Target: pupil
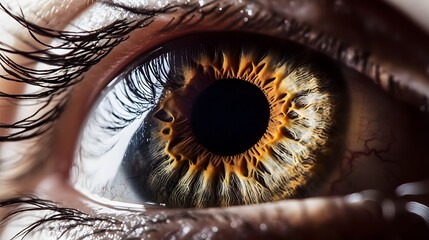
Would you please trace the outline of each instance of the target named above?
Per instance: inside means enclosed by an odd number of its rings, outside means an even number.
[[[265,132],[267,128],[270,115],[269,103],[264,94],[257,86],[243,80],[233,79],[227,79],[223,80],[219,80],[203,91],[197,97],[192,108],[191,122],[194,135],[201,145],[213,153],[224,156],[230,156],[239,154],[249,149],[258,142]]]

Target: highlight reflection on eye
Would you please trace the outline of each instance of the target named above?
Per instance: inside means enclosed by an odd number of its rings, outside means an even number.
[[[195,36],[177,40],[139,60],[117,78],[114,86],[107,90],[89,118],[83,137],[77,166],[82,176],[77,176],[78,182],[84,180],[92,192],[91,185],[109,190],[111,182],[95,182],[92,170],[85,162],[100,161],[108,165],[115,151],[119,152],[120,165],[118,171],[124,174],[123,178],[144,201],[160,203],[173,207],[193,207],[224,206],[265,202],[306,196],[325,178],[333,163],[337,161],[339,149],[335,148],[343,125],[339,113],[346,98],[339,97],[344,92],[342,80],[337,77],[328,59],[293,43],[262,37],[221,34],[214,35],[209,37]],[[116,150],[117,141],[105,147],[103,139],[111,138],[129,143],[126,149]],[[123,137],[124,132],[131,133],[129,140]],[[131,128],[127,125],[136,125],[137,129]]]

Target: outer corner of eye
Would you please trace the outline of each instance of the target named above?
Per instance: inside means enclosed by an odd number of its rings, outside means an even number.
[[[266,36],[248,34],[206,33],[191,35],[171,41],[137,58],[121,73],[99,98],[88,117],[82,132],[75,156],[72,178],[77,188],[92,195],[118,202],[138,204],[152,203],[175,207],[214,207],[260,203],[316,195],[341,163],[345,151],[350,119],[350,98],[345,77],[338,74],[340,67],[326,57],[295,43]]]

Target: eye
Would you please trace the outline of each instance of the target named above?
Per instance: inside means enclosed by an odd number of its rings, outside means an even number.
[[[375,233],[384,236],[413,232],[413,236],[420,236],[416,219],[401,218],[403,214],[422,217],[427,206],[400,197],[418,192],[418,187],[427,183],[403,185],[394,193],[395,187],[403,183],[427,178],[427,115],[428,103],[426,42],[428,37],[408,21],[378,1],[240,1],[143,1],[101,0],[63,2],[68,15],[80,16],[64,31],[49,28],[63,25],[64,17],[49,21],[50,17],[64,11],[63,4],[35,4],[51,10],[45,14],[31,9],[43,23],[47,19],[48,29],[34,24],[19,14],[7,13],[25,27],[33,38],[22,38],[19,44],[1,44],[1,63],[4,70],[13,74],[0,76],[1,80],[32,86],[24,92],[0,92],[0,101],[8,106],[19,103],[17,119],[0,123],[1,134],[1,197],[16,196],[15,192],[32,192],[36,198],[16,198],[0,202],[0,213],[10,205],[13,209],[1,222],[8,220],[20,229],[17,235],[6,233],[7,239],[49,236],[56,238],[173,238],[255,238],[341,238]],[[341,195],[366,189],[376,189],[388,198],[374,199],[371,191],[344,196],[284,201],[276,200],[327,195]],[[269,204],[210,209],[143,209],[152,204],[170,207],[208,207],[260,203],[273,202]],[[210,100],[224,91],[224,105],[237,107],[232,113],[224,112],[220,101]],[[224,123],[214,126],[205,120],[210,113],[210,118],[228,115]],[[10,54],[34,60],[29,64],[6,58]],[[69,185],[69,170],[72,169],[72,185],[86,195],[77,194]],[[42,44],[40,51],[20,51],[22,43],[33,49]],[[96,6],[81,14],[74,9],[89,5]],[[286,127],[269,128],[275,121],[283,123],[291,123]],[[227,91],[247,95],[245,103]],[[389,210],[393,206],[398,213],[391,222]],[[162,167],[162,154],[173,159]],[[314,80],[309,86],[292,80]],[[210,137],[225,130],[234,134]],[[181,115],[187,117],[187,122],[174,122]],[[284,166],[265,164],[276,160]],[[220,108],[215,111],[207,111],[209,105]],[[204,160],[201,153],[215,157]],[[181,141],[184,134],[193,141]],[[242,155],[241,164],[233,160]],[[202,90],[191,88],[203,84]],[[0,5],[6,13],[9,6]],[[270,156],[259,160],[263,153]],[[7,24],[5,30],[15,30]],[[83,123],[81,115],[88,115]],[[258,125],[259,131],[249,127]],[[295,84],[301,88],[290,89]]]
[[[205,34],[174,40],[137,60],[117,77],[112,86],[107,88],[88,119],[81,140],[76,162],[78,187],[103,194],[102,188],[123,199],[129,197],[113,190],[123,181],[120,186],[146,202],[162,203],[172,207],[190,207],[223,206],[258,203],[305,196],[326,178],[332,167],[338,160],[346,115],[347,100],[343,80],[329,59],[299,45],[266,36],[255,36],[242,33]],[[108,166],[110,173],[99,171],[102,165]],[[103,178],[109,174],[113,178]]]
[[[101,201],[107,200],[129,203],[166,205],[170,207],[199,207],[241,205],[321,195],[344,194],[371,188],[390,194],[398,184],[427,177],[425,172],[419,170],[424,151],[417,149],[413,162],[407,160],[413,145],[423,146],[425,142],[422,137],[428,130],[423,128],[421,137],[412,124],[423,120],[421,114],[382,92],[364,76],[303,45],[267,35],[219,33],[193,35],[169,41],[133,60],[107,87],[89,115],[76,153],[73,180],[77,189]],[[226,106],[237,109],[226,113],[219,98],[221,94]],[[247,95],[246,101],[235,97],[239,94]],[[246,112],[247,102],[255,104]]]

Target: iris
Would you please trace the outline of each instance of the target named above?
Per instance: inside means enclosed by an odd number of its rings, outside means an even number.
[[[147,96],[147,92],[152,92],[151,103],[143,122],[133,135],[125,153],[121,166],[136,193],[146,201],[160,203],[173,207],[201,207],[239,205],[302,197],[312,191],[329,172],[339,153],[338,142],[343,124],[340,113],[345,101],[341,101],[343,92],[341,79],[327,59],[293,43],[276,41],[251,35],[224,35],[208,37],[195,36],[184,39],[172,49],[167,45],[142,59],[127,73],[128,79],[134,82],[125,92],[142,85],[141,94],[134,95]]]

